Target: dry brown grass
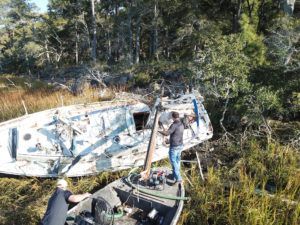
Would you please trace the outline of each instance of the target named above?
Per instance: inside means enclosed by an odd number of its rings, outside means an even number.
[[[99,94],[99,90],[91,89],[86,89],[82,95],[74,96],[70,92],[66,91],[54,91],[50,89],[46,89],[35,91],[27,91],[23,89],[11,92],[0,92],[0,122],[4,121],[24,115],[26,111],[25,112],[25,107],[28,113],[31,113],[48,109],[53,108],[59,107],[63,105],[69,105],[94,102],[105,100],[109,100],[113,98],[116,91],[115,89],[107,89],[104,95],[100,97]]]

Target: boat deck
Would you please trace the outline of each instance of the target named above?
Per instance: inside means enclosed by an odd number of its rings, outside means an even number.
[[[172,180],[166,169],[160,169],[165,171],[167,175],[165,184],[162,183],[158,186],[149,185],[149,182],[139,181],[138,176],[132,175],[126,178],[120,179],[110,184],[92,195],[92,198],[82,202],[68,212],[68,216],[75,218],[83,211],[87,212],[91,215],[95,215],[100,212],[97,211],[95,206],[98,199],[104,199],[114,210],[115,214],[118,214],[116,209],[121,209],[123,212],[123,216],[114,218],[114,225],[131,225],[142,224],[146,225],[155,224],[167,225],[171,224],[175,216],[180,214],[182,208],[183,202],[179,200],[162,198],[168,196],[172,197],[179,196],[184,196],[184,190],[179,183],[174,185]],[[148,218],[152,211],[156,218]],[[69,224],[73,224],[72,222],[68,223]]]

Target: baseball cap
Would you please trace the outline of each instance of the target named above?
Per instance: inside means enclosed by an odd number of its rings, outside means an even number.
[[[68,185],[67,181],[63,179],[59,179],[57,182],[57,187],[66,188]]]

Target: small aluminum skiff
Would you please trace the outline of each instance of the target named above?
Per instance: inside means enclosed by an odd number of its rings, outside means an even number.
[[[92,225],[96,224],[107,225],[134,225],[138,224],[143,225],[176,225],[183,208],[184,200],[189,200],[185,195],[184,186],[181,184],[173,184],[171,178],[171,171],[167,168],[156,168],[151,170],[149,180],[141,182],[139,174],[131,174],[127,177],[119,179],[109,184],[105,187],[97,191],[89,198],[81,202],[67,212],[67,225]]]

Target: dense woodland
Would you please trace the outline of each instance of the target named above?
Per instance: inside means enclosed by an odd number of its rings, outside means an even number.
[[[213,123],[215,134],[214,139],[203,147],[206,177],[205,183],[200,179],[197,167],[184,168],[188,194],[193,198],[186,206],[181,218],[181,224],[300,224],[300,157],[299,153],[300,141],[300,2],[293,0],[87,0],[49,0],[48,12],[39,14],[35,5],[25,0],[0,0],[0,122],[23,114],[23,107],[20,99],[24,100],[30,112],[58,106],[56,91],[64,94],[67,104],[96,100],[95,89],[89,99],[86,94],[75,96],[55,89],[44,81],[78,80],[92,75],[98,82],[111,77],[126,78],[124,83],[111,87],[109,99],[117,89],[135,92],[138,88],[155,94],[155,85],[160,85],[162,81],[171,86],[192,86],[204,95],[206,108]],[[43,213],[55,181],[49,180],[0,178],[0,224],[36,224]],[[110,174],[104,173],[94,177],[70,180],[73,191],[92,191],[123,174]],[[14,215],[17,210],[20,216]]]
[[[202,88],[206,95],[214,96],[215,105],[231,104],[229,108],[241,115],[261,114],[278,118],[296,118],[299,107],[299,20],[297,16],[300,6],[295,1],[267,0],[222,0],[218,1],[202,0],[173,1],[167,0],[98,1],[94,0],[49,0],[48,13],[42,14],[37,13],[34,5],[22,0],[1,0],[0,72],[31,77],[48,77],[63,76],[65,68],[84,67],[92,68],[98,72],[111,74],[128,72],[134,76],[134,85],[146,85],[167,75],[188,84]]]

